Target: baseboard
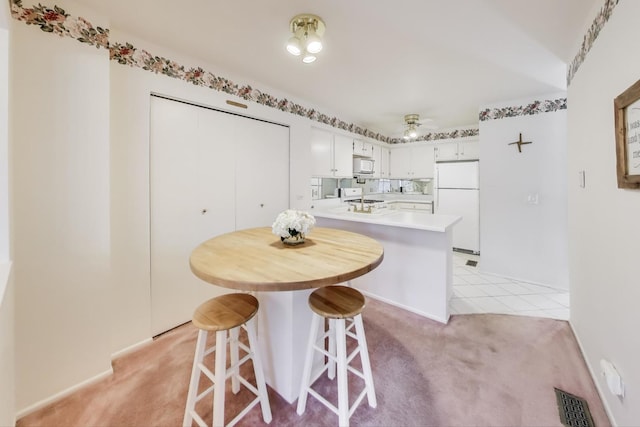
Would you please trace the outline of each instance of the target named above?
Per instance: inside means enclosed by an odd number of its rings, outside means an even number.
[[[615,419],[607,401],[604,394],[599,381],[596,381],[598,377],[590,364],[588,359],[585,355],[585,352],[582,344],[570,320],[569,325],[578,345],[579,349],[594,383],[596,387],[596,389],[605,409],[606,414],[609,419],[611,425],[615,426],[619,425],[615,422]]]
[[[113,369],[111,366],[109,369],[95,376],[70,387],[49,397],[18,411],[16,414],[16,420],[28,415],[40,409],[65,397],[84,387],[98,382],[108,377],[113,374]]]
[[[448,319],[441,318],[415,309],[398,303],[394,301],[381,297],[375,294],[370,293],[360,288],[357,289],[362,292],[362,293],[371,298],[399,308],[413,313],[421,316],[444,324],[448,324]]]
[[[116,352],[111,354],[111,360],[113,360],[131,353],[153,342],[153,338],[148,338],[139,342],[120,350]]]

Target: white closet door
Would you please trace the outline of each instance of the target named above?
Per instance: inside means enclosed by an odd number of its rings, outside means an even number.
[[[199,197],[199,208],[203,221],[199,222],[200,227],[198,234],[201,242],[217,235],[233,231],[235,227],[235,219],[236,211],[234,202],[235,198],[235,149],[234,145],[235,134],[239,118],[230,114],[198,107],[198,173],[196,186]]]
[[[194,309],[207,299],[231,291],[205,282],[195,277],[189,267],[189,257],[193,249],[202,242],[217,235],[244,228],[271,225],[278,213],[289,206],[289,131],[287,127],[151,96],[150,137],[151,304],[151,327],[153,336],[190,320]]]
[[[289,128],[284,126],[260,121],[243,119],[236,132],[236,229],[242,229],[263,226],[271,226],[279,213],[289,207]]]
[[[228,156],[228,146],[233,134],[234,123],[225,120],[228,115],[166,99],[151,97],[150,142],[151,304],[151,327],[153,336],[190,320],[194,309],[207,299],[228,291],[209,284],[195,277],[189,267],[189,256],[195,246],[214,235],[234,230],[233,193],[225,190],[229,184],[233,188],[233,161]]]

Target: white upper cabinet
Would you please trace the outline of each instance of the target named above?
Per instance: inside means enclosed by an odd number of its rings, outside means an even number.
[[[417,145],[415,146],[404,146],[392,149],[390,155],[390,178],[406,179],[429,178],[433,178],[434,174],[434,150],[432,145]]]
[[[345,136],[334,134],[330,132],[318,129],[311,129],[311,136],[312,166],[312,176],[321,177],[353,177],[353,140]]]
[[[475,160],[479,159],[479,143],[476,139],[471,141],[464,141],[436,144],[435,149],[435,161]]]
[[[352,143],[352,139],[348,137],[336,134],[334,137],[334,177],[353,177],[353,166]]]
[[[373,157],[374,145],[371,143],[363,140],[357,139],[353,139],[353,156],[369,157]]]
[[[374,178],[389,178],[389,157],[390,150],[388,147],[384,146],[373,145],[373,155],[372,157],[374,161],[374,174],[371,176]]]

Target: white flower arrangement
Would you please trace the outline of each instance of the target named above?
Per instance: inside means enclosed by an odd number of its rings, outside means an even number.
[[[280,236],[282,241],[289,238],[293,238],[297,240],[303,240],[306,234],[312,229],[316,222],[314,217],[310,214],[306,212],[291,209],[287,209],[279,214],[272,226],[272,230],[273,234]]]

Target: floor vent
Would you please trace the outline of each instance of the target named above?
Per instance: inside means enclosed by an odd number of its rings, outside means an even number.
[[[476,267],[478,262],[474,260],[467,260],[466,264],[467,266],[471,266]]]
[[[563,425],[569,427],[595,427],[589,410],[587,402],[583,399],[556,388],[554,388],[559,412],[560,419]]]

